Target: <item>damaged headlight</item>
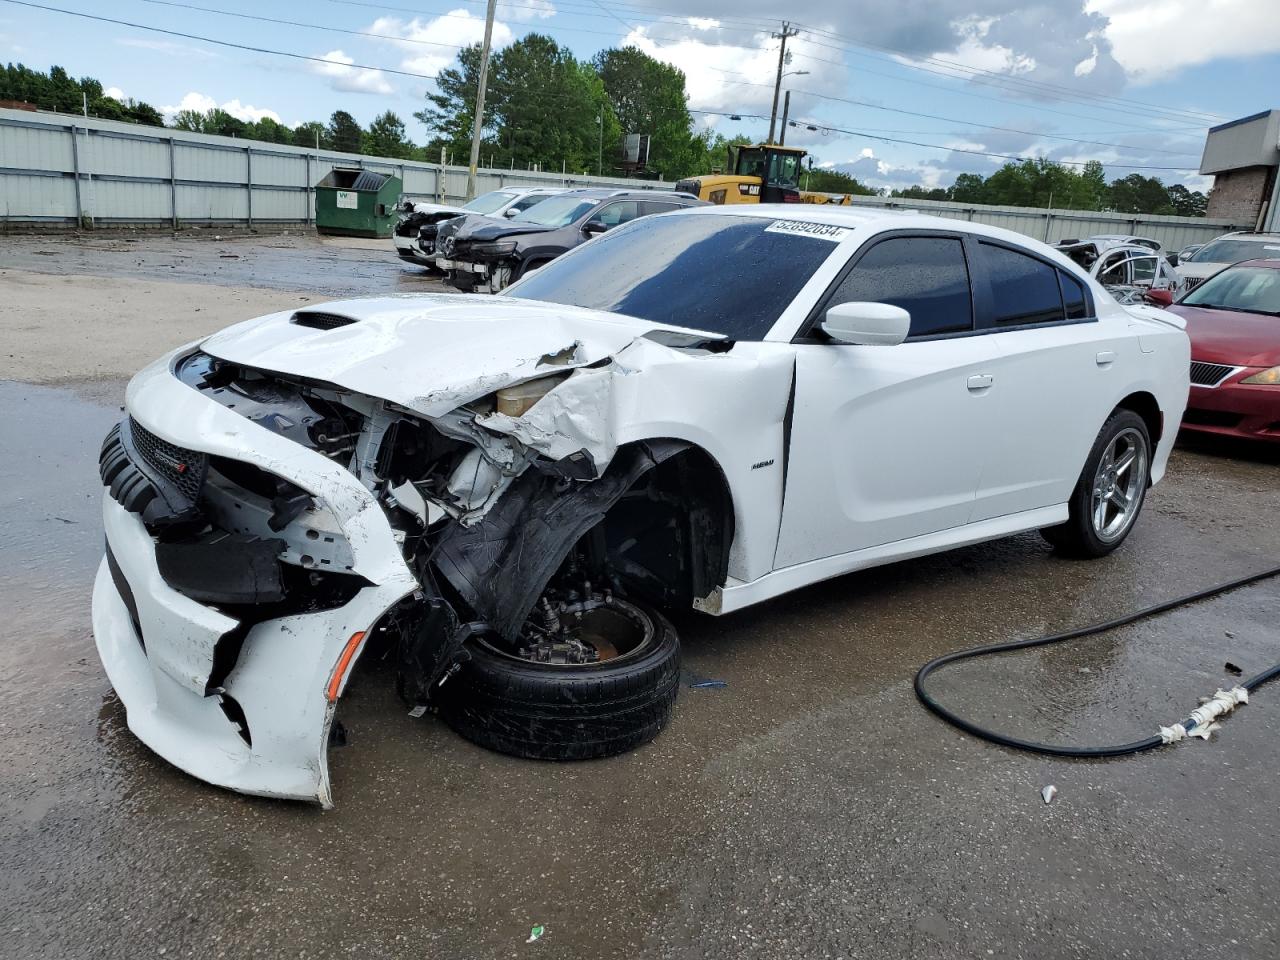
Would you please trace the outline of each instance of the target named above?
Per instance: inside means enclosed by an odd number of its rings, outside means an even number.
[[[479,243],[472,246],[472,253],[477,256],[488,257],[506,256],[514,252],[517,244],[515,240],[508,240],[485,243]]]

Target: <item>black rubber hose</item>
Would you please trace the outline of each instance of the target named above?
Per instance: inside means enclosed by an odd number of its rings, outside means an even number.
[[[944,721],[976,737],[1005,747],[1049,756],[1098,758],[1123,756],[1148,750],[1163,744],[1164,740],[1158,735],[1129,743],[1101,747],[1052,745],[1020,739],[987,729],[960,716],[942,705],[929,694],[925,687],[926,679],[939,668],[960,661],[1000,653],[1050,645],[1108,631],[1189,604],[1280,575],[1280,565],[1181,597],[1158,604],[1116,619],[1047,636],[980,646],[943,655],[928,662],[917,672],[914,682],[915,693],[923,705]],[[1250,692],[1280,675],[1280,663],[1239,684]]]

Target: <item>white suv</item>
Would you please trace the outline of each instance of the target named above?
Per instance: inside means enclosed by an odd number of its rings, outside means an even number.
[[[1193,289],[1206,279],[1225,267],[1242,261],[1260,258],[1274,259],[1280,256],[1280,234],[1236,232],[1223,235],[1208,243],[1195,252],[1190,259],[1179,261],[1178,270],[1186,284],[1185,291]]]

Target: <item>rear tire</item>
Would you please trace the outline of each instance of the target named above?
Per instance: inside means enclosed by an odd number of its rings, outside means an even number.
[[[1069,502],[1069,518],[1065,523],[1040,530],[1042,537],[1063,555],[1081,558],[1099,558],[1115,550],[1127,538],[1141,511],[1150,479],[1151,441],[1145,422],[1136,412],[1120,408],[1107,420],[1095,441]]]
[[[534,662],[509,655],[481,641],[470,647],[471,659],[439,689],[440,714],[449,726],[468,740],[500,753],[529,759],[580,760],[616,755],[653,740],[669,721],[678,690],[680,662],[679,642],[673,626],[654,608],[629,601],[647,621],[651,639],[631,655],[592,664],[572,665]]]

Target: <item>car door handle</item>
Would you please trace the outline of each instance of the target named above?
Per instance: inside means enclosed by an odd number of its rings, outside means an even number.
[[[1099,367],[1109,367],[1116,359],[1116,353],[1110,350],[1098,352],[1096,356],[1096,362]]]
[[[994,381],[992,375],[975,375],[968,378],[967,383],[968,390],[972,392],[981,392],[985,391],[991,387]]]

